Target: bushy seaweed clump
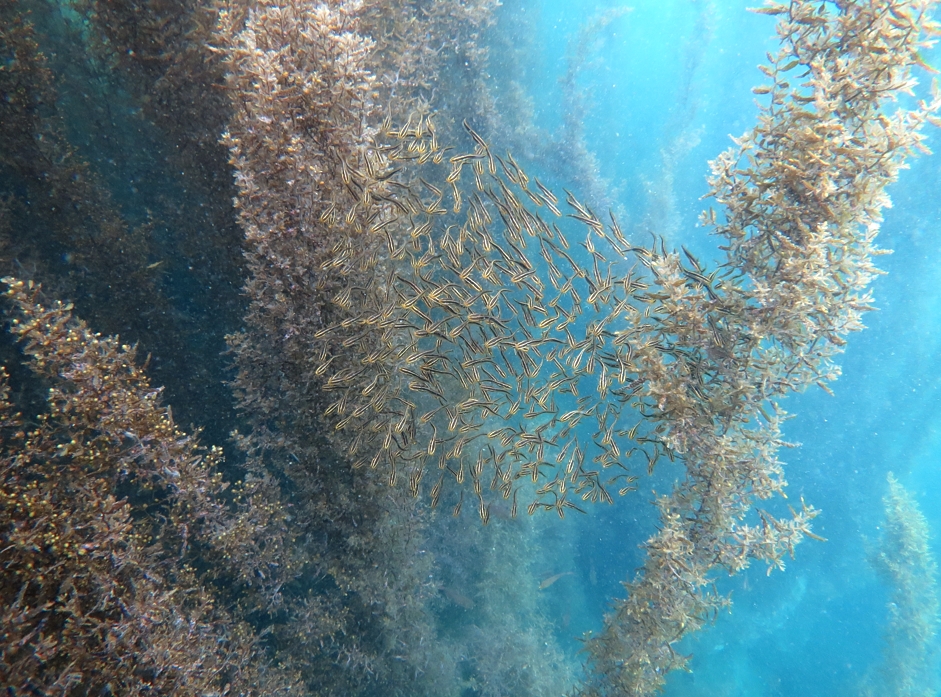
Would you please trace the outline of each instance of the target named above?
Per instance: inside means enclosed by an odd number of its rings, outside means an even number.
[[[105,334],[120,334],[128,343],[140,342],[153,356],[150,372],[168,391],[184,424],[199,422],[220,443],[232,426],[231,398],[224,386],[224,333],[237,326],[244,311],[236,290],[243,273],[239,244],[241,235],[231,203],[234,190],[223,149],[217,142],[227,111],[219,68],[195,25],[207,11],[190,4],[154,2],[76,3],[67,7],[42,0],[0,1],[0,129],[3,133],[0,166],[0,273],[41,278],[48,293],[72,299],[83,317]],[[202,353],[202,361],[188,359],[189,351]]]
[[[883,661],[876,670],[869,671],[862,693],[866,695],[923,696],[936,694],[939,686],[937,634],[941,619],[937,586],[937,564],[931,551],[928,524],[913,496],[890,472],[887,479],[889,489],[883,499],[886,517],[883,537],[870,562],[889,589],[888,622],[884,635]]]
[[[410,690],[441,694],[474,682],[499,691],[501,669],[448,642],[433,612],[442,596],[427,543],[427,510],[400,488],[388,488],[389,475],[351,472],[344,451],[337,451],[322,418],[334,396],[323,389],[327,369],[340,370],[359,354],[346,350],[327,363],[322,331],[343,319],[331,300],[341,288],[389,269],[378,256],[354,267],[335,262],[340,248],[375,249],[377,237],[365,234],[375,221],[377,208],[393,208],[404,195],[388,177],[387,159],[374,142],[380,124],[404,116],[398,110],[428,111],[433,105],[436,86],[459,79],[468,64],[478,65],[486,54],[478,47],[470,58],[463,56],[475,44],[474,33],[487,24],[493,2],[447,3],[418,13],[411,5],[342,2],[314,6],[304,3],[262,3],[247,13],[235,2],[221,12],[217,40],[224,53],[235,109],[226,134],[239,191],[238,206],[247,241],[249,311],[244,332],[229,337],[239,372],[234,386],[248,426],[239,440],[251,470],[278,472],[292,507],[298,536],[316,546],[327,540],[315,563],[349,615],[345,634],[357,648],[345,661],[366,676],[359,690],[408,684]],[[317,653],[317,646],[298,634],[298,653]],[[381,340],[365,334],[356,340],[363,351]],[[554,675],[544,653],[531,659]],[[520,623],[521,631],[535,633],[541,622]],[[462,56],[458,72],[447,69],[458,54]],[[463,578],[463,588],[476,587],[478,579]],[[477,598],[483,607],[490,593]]]
[[[266,506],[256,487],[248,486],[239,493],[251,496],[241,505],[231,502],[218,468],[222,452],[200,448],[195,437],[179,430],[137,363],[134,348],[93,333],[60,302],[46,308],[40,301],[38,287],[8,277],[6,299],[14,305],[13,332],[18,336],[33,372],[49,384],[48,411],[27,422],[14,412],[5,371],[1,376],[2,444],[0,451],[0,527],[5,545],[0,552],[0,594],[5,600],[0,616],[3,684],[17,693],[100,694],[299,694],[295,675],[269,665],[255,629],[229,612],[213,589],[212,576],[230,581],[253,566],[261,570],[284,561],[276,541],[253,533],[262,516],[267,530],[276,505]],[[264,585],[254,574],[246,583]]]

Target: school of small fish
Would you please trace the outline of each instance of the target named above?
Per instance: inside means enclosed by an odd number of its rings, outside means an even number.
[[[475,144],[472,152],[450,155],[439,143],[433,116],[417,116],[398,129],[382,124],[390,145],[365,158],[361,171],[350,167],[342,173],[356,205],[346,218],[358,231],[336,245],[322,269],[348,281],[333,294],[333,317],[314,338],[322,342],[316,370],[329,394],[337,396],[324,410],[356,467],[385,468],[392,486],[403,476],[415,496],[428,476],[432,508],[438,505],[451,483],[459,487],[451,511],[460,514],[468,482],[479,517],[487,524],[493,499],[509,501],[514,518],[522,504],[528,512],[581,510],[582,502],[612,502],[611,490],[623,495],[635,488],[637,463],[651,471],[660,457],[673,455],[644,420],[643,382],[633,365],[638,352],[669,349],[651,342],[642,327],[652,301],[642,275],[625,260],[628,254],[647,264],[658,252],[630,245],[613,215],[607,225],[567,191],[565,216],[556,195],[539,180],[528,176],[509,153],[501,158],[468,123],[462,124]],[[555,219],[572,218],[586,229],[576,249]],[[704,276],[692,255],[687,282],[711,288],[717,279]],[[397,176],[407,165],[432,168],[434,174],[405,182]],[[446,191],[429,181],[445,181]]]

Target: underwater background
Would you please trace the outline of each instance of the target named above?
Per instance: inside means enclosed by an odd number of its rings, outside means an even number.
[[[0,259],[4,275],[41,282],[46,297],[70,301],[89,329],[137,346],[137,355],[180,429],[226,451],[213,465],[233,487],[219,497],[236,510],[242,503],[236,482],[266,482],[243,496],[256,502],[278,489],[288,512],[225,528],[266,541],[270,524],[280,530],[277,544],[244,544],[245,555],[294,559],[296,574],[277,584],[238,571],[237,545],[223,549],[234,570],[216,573],[213,542],[198,543],[195,524],[171,512],[174,486],[137,489],[115,473],[114,496],[131,503],[130,524],[159,529],[157,510],[188,534],[155,532],[140,548],[167,543],[175,551],[161,558],[161,583],[173,584],[172,563],[179,562],[179,587],[201,588],[224,613],[205,621],[224,635],[256,637],[209,672],[206,685],[190,688],[185,677],[159,682],[170,668],[124,672],[103,687],[91,676],[107,650],[89,650],[81,671],[42,668],[56,650],[68,654],[67,631],[53,648],[15,641],[9,626],[0,629],[5,644],[0,681],[10,694],[138,694],[134,690],[173,694],[557,695],[578,693],[585,674],[582,636],[601,631],[605,614],[645,559],[644,542],[657,532],[660,518],[652,500],[683,477],[680,463],[662,464],[626,495],[558,518],[553,511],[514,515],[494,504],[486,527],[470,502],[455,517],[453,492],[434,510],[362,470],[353,470],[317,414],[277,414],[301,403],[252,397],[242,362],[265,350],[225,338],[243,331],[252,293],[243,289],[257,260],[242,258],[244,231],[237,216],[234,160],[220,138],[231,125],[221,66],[213,65],[207,90],[199,63],[232,48],[211,34],[221,5],[0,0],[2,116],[0,138]],[[783,450],[788,502],[818,508],[812,531],[827,541],[805,540],[779,571],[757,562],[733,577],[719,569],[714,584],[733,601],[702,629],[675,642],[689,669],[668,674],[665,695],[941,695],[936,568],[941,536],[941,209],[941,160],[929,154],[913,159],[891,187],[878,244],[895,252],[878,258],[873,311],[836,360],[843,370],[829,394],[816,386],[784,399],[783,439],[801,446]],[[417,99],[403,97],[391,79],[374,88],[398,121],[424,99],[462,148],[474,147],[459,128],[462,120],[558,193],[565,188],[599,212],[613,210],[633,244],[687,250],[707,266],[720,258],[719,241],[698,222],[706,206],[708,164],[755,124],[760,112],[751,88],[765,79],[755,67],[778,49],[774,17],[747,11],[754,3],[731,0],[640,0],[630,3],[516,0],[455,3],[414,2],[354,4],[378,29],[373,50],[382,57],[384,36],[399,36],[423,18],[436,17],[412,42],[440,45],[441,62]],[[892,527],[886,497],[894,491],[896,508],[925,523],[927,581],[920,597],[928,617],[913,680],[893,677],[891,626],[898,600],[879,561]],[[33,426],[51,385],[69,374],[31,375],[30,352],[7,335],[0,356],[10,373],[11,401]],[[267,689],[231,667],[251,662],[286,673]],[[34,592],[19,571],[0,586],[5,605]],[[19,519],[6,508],[3,547],[18,545]],[[303,453],[277,438],[291,428],[307,433]],[[6,506],[22,483],[4,466]],[[921,72],[918,98],[925,98],[932,75]],[[17,456],[31,448],[4,431]],[[148,61],[132,62],[142,45],[154,50]],[[927,146],[937,150],[939,135],[929,126]],[[182,18],[203,17],[185,32]],[[145,631],[135,651],[148,651]],[[323,410],[329,401],[303,397]],[[921,52],[935,66],[938,53]]]

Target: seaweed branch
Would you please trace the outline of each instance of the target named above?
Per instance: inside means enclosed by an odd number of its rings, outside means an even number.
[[[877,671],[871,671],[862,692],[866,695],[879,694],[917,697],[936,694],[939,682],[937,667],[938,650],[935,641],[939,626],[939,600],[937,590],[937,564],[930,549],[929,526],[913,497],[890,472],[888,478],[888,491],[883,499],[886,517],[885,531],[877,553],[872,558],[872,565],[889,587],[890,594],[883,660]]]
[[[807,534],[816,510],[805,505],[785,521],[754,507],[757,502],[785,492],[783,473],[776,455],[783,412],[775,401],[790,392],[833,380],[839,373],[832,360],[844,344],[845,334],[862,329],[861,314],[871,309],[868,285],[878,272],[872,262],[881,209],[889,203],[885,190],[913,151],[924,150],[921,126],[937,111],[938,101],[888,113],[885,103],[914,88],[913,67],[923,65],[919,53],[938,26],[927,16],[934,3],[881,1],[862,3],[791,2],[787,5],[772,4],[757,12],[779,16],[778,33],[783,47],[761,68],[772,84],[753,90],[769,100],[761,108],[758,125],[712,163],[711,194],[724,208],[724,221],[709,212],[702,217],[726,243],[727,261],[708,277],[691,255],[663,254],[649,262],[662,293],[656,332],[659,341],[684,347],[684,355],[696,355],[701,399],[691,399],[677,360],[645,360],[646,393],[657,400],[653,419],[666,425],[665,442],[682,457],[687,473],[671,494],[660,499],[661,530],[646,543],[648,561],[627,587],[628,599],[617,601],[601,632],[586,645],[596,677],[582,692],[587,695],[646,695],[658,691],[670,670],[687,666],[673,646],[729,602],[711,584],[715,571],[738,572],[755,559],[783,569],[783,558]],[[758,525],[746,523],[748,512],[757,511]]]

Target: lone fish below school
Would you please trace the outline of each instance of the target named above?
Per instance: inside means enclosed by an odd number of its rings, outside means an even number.
[[[549,577],[542,581],[539,585],[539,590],[544,590],[554,585],[557,581],[566,576],[574,575],[574,572],[563,572]]]

